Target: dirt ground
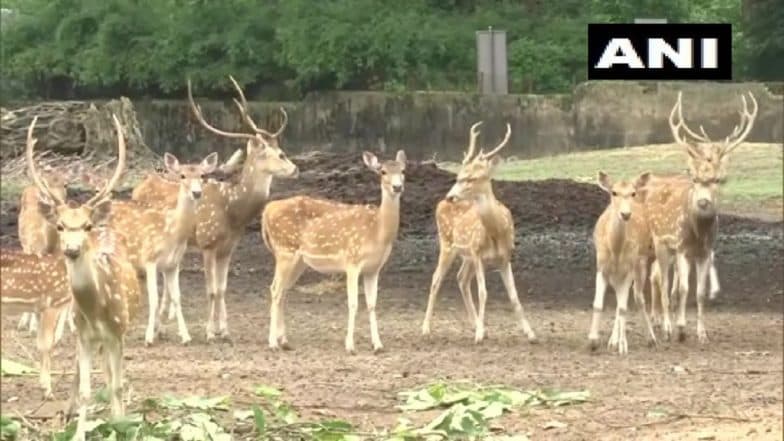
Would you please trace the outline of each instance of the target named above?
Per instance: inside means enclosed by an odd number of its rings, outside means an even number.
[[[285,398],[306,417],[334,416],[350,420],[365,429],[393,427],[400,413],[395,409],[397,392],[439,379],[470,380],[487,384],[502,383],[525,390],[549,387],[591,391],[590,403],[556,409],[532,409],[505,416],[492,422],[509,433],[526,433],[534,440],[718,439],[782,439],[783,372],[784,234],[781,224],[727,216],[722,217],[716,255],[722,289],[718,299],[705,308],[710,344],[697,344],[693,294],[690,299],[687,341],[660,342],[658,349],[646,347],[643,320],[634,307],[630,317],[629,356],[621,357],[603,348],[595,353],[588,351],[587,338],[593,293],[593,258],[589,230],[607,200],[596,187],[567,181],[495,184],[497,196],[512,208],[518,229],[515,275],[525,310],[540,342],[530,345],[516,325],[498,276],[490,275],[486,341],[476,346],[466,321],[452,271],[444,285],[436,307],[432,337],[422,338],[420,331],[436,256],[432,210],[438,197],[444,194],[454,177],[429,165],[419,165],[409,173],[403,201],[402,230],[379,288],[379,327],[385,351],[376,355],[371,352],[367,318],[360,302],[356,336],[358,355],[348,356],[343,349],[347,312],[343,281],[307,272],[289,298],[286,326],[293,351],[271,352],[266,345],[268,328],[267,297],[273,262],[252,226],[234,256],[227,298],[231,340],[207,344],[204,334],[207,306],[198,253],[188,253],[181,278],[185,315],[194,341],[185,348],[178,343],[175,323],[166,324],[167,337],[148,349],[142,345],[146,306],[126,345],[127,377],[136,400],[169,394],[214,396],[230,394],[234,403],[253,403],[253,386],[264,384],[283,389]],[[377,186],[371,173],[360,170],[359,154],[348,157],[317,158],[322,171],[303,174],[301,181],[272,187],[276,197],[308,191],[350,201],[378,201]],[[35,377],[2,378],[2,413],[29,412],[35,419],[50,416],[65,403],[71,375],[54,376],[56,401],[42,405]],[[3,356],[36,361],[34,338],[15,331],[16,317],[2,316]],[[69,332],[55,353],[54,371],[71,371],[73,336]],[[5,246],[15,242],[15,207],[5,205],[1,233]],[[601,338],[608,338],[614,310],[614,295],[606,303]],[[417,423],[433,417],[433,413],[407,415]],[[566,428],[543,429],[547,421],[565,422]],[[95,374],[93,384],[98,388],[103,377]],[[303,159],[302,170],[308,170],[309,159]],[[343,174],[329,175],[330,166]],[[663,412],[670,416],[656,418],[652,414]]]

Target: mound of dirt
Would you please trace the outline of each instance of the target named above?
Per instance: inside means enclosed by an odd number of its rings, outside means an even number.
[[[550,179],[539,181],[494,181],[495,196],[512,210],[517,230],[526,233],[563,228],[584,230],[588,234],[610,198],[596,185],[561,179]],[[280,199],[301,194],[305,194],[353,203],[379,203],[381,198],[377,175],[366,168],[359,153],[335,153],[313,152],[293,159],[302,171],[298,179],[273,181],[271,199]],[[401,235],[432,236],[436,234],[434,214],[435,206],[446,194],[455,181],[455,174],[438,168],[433,162],[408,162],[406,173],[406,183],[401,206]],[[720,219],[720,232],[731,233],[740,231],[765,233],[773,229],[781,229],[782,223],[769,223],[742,217],[722,215]],[[3,222],[0,226],[3,242],[15,240],[18,207],[7,203],[4,208]],[[87,199],[90,194],[78,194],[69,190],[69,197],[79,200]],[[130,189],[115,194],[118,199],[130,198]],[[258,220],[248,226],[249,230],[259,232]]]
[[[538,181],[495,181],[493,185],[496,197],[512,211],[517,228],[526,231],[538,231],[561,227],[591,229],[610,199],[597,185],[582,183],[564,179],[549,179]],[[276,181],[273,185],[272,199],[280,199],[299,194],[307,194],[354,203],[380,203],[380,192],[377,176],[366,168],[359,153],[334,153],[314,152],[294,159],[302,171],[297,180]],[[406,173],[406,183],[401,206],[401,234],[428,235],[435,234],[436,229],[434,217],[435,206],[446,194],[455,181],[455,174],[439,168],[432,162],[408,162]],[[721,216],[720,225],[723,232],[735,229],[753,230],[770,228],[769,224],[734,216]]]

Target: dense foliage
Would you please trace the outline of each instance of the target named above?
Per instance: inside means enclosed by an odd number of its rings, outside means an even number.
[[[736,79],[779,80],[784,70],[784,11],[777,0],[565,0],[549,2],[534,0],[208,0],[5,0],[2,5],[13,12],[3,16],[2,49],[3,92],[60,98],[125,95],[136,96],[181,96],[186,76],[190,76],[199,94],[221,95],[230,88],[225,75],[232,74],[253,93],[280,98],[315,90],[348,89],[390,90],[427,89],[472,90],[476,85],[475,31],[489,26],[507,31],[510,89],[515,92],[567,92],[572,85],[585,79],[586,24],[590,22],[629,22],[635,17],[666,17],[672,22],[731,22],[734,26]]]

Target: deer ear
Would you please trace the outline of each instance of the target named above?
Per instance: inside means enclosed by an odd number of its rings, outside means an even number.
[[[378,171],[380,166],[379,162],[377,158],[373,153],[366,151],[363,154],[363,160],[367,167],[374,171]]]
[[[491,170],[495,170],[503,161],[503,158],[497,155],[495,155],[488,160],[488,163]]]
[[[111,198],[105,198],[94,205],[91,212],[91,219],[94,225],[98,225],[103,224],[107,222],[111,211],[111,206],[112,202]]]
[[[640,189],[645,187],[649,181],[651,176],[651,172],[645,172],[640,175],[639,175],[634,184],[635,188],[639,190]]]
[[[402,164],[403,165],[403,169],[405,169],[407,159],[406,154],[404,150],[399,150],[396,155],[396,161]]]
[[[210,173],[217,168],[218,160],[218,155],[215,151],[206,157],[201,163],[201,168],[204,173]]]
[[[612,183],[610,177],[604,172],[599,170],[598,175],[598,185],[605,191],[609,193],[611,193]]]
[[[171,172],[176,173],[179,168],[179,162],[177,158],[173,155],[167,152],[164,155],[164,163],[167,169]]]
[[[38,210],[41,215],[48,223],[52,224],[56,224],[57,221],[56,216],[56,208],[51,200],[47,197],[39,193],[38,204]]]

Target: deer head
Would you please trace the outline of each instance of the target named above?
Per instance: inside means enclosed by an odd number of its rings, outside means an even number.
[[[405,176],[404,173],[406,165],[406,155],[403,150],[399,150],[396,155],[396,159],[380,162],[373,153],[365,151],[363,154],[363,160],[367,167],[379,175],[381,179],[382,194],[394,198],[398,198],[404,189]]]
[[[202,192],[202,181],[217,168],[218,162],[218,155],[214,152],[210,154],[199,164],[180,164],[179,160],[173,155],[167,152],[164,156],[164,164],[169,172],[178,177],[181,190],[185,190],[193,201],[197,201],[201,198]]]
[[[38,208],[43,217],[57,228],[60,243],[60,247],[66,258],[73,260],[78,259],[83,253],[89,234],[93,227],[106,221],[110,212],[111,202],[111,191],[118,182],[125,166],[126,154],[126,147],[122,128],[117,117],[113,115],[114,124],[117,131],[118,141],[119,157],[114,175],[93,197],[83,204],[72,201],[66,202],[65,198],[52,191],[36,170],[34,158],[34,146],[38,140],[32,137],[37,120],[35,116],[27,132],[26,154],[29,174],[40,191]]]
[[[458,173],[456,182],[449,191],[446,197],[448,201],[465,200],[475,200],[482,195],[491,192],[491,178],[501,160],[497,153],[509,142],[511,134],[511,126],[507,123],[507,130],[504,139],[491,151],[486,153],[482,149],[475,155],[476,141],[479,135],[478,127],[483,123],[479,121],[471,126],[470,131],[469,146],[462,163],[462,167]]]
[[[220,136],[235,139],[247,139],[245,153],[244,168],[251,172],[258,172],[277,177],[288,177],[293,178],[298,176],[298,167],[290,161],[279,145],[278,138],[287,124],[287,116],[285,110],[281,109],[284,116],[284,122],[277,132],[271,133],[257,127],[247,113],[247,103],[241,90],[234,80],[230,77],[234,85],[240,93],[241,101],[234,100],[245,122],[253,129],[254,133],[229,132],[215,128],[204,119],[200,106],[193,101],[191,81],[187,81],[188,96],[192,111],[200,124],[208,130]]]
[[[676,143],[685,148],[689,156],[688,162],[689,172],[693,182],[691,198],[691,209],[701,217],[713,217],[716,212],[716,197],[718,186],[726,180],[726,169],[730,153],[742,143],[751,131],[758,111],[757,103],[752,93],[748,93],[754,109],[749,111],[746,97],[741,95],[742,109],[739,113],[740,121],[729,135],[719,141],[713,141],[706,133],[701,125],[699,134],[688,128],[683,118],[682,111],[682,92],[679,91],[677,100],[670,114],[669,125]]]
[[[650,178],[650,173],[646,172],[641,174],[632,182],[625,180],[614,182],[611,179],[605,172],[599,170],[598,177],[598,186],[611,196],[610,202],[611,212],[618,216],[618,219],[624,222],[628,221],[632,215],[632,209],[638,192],[644,189]]]

